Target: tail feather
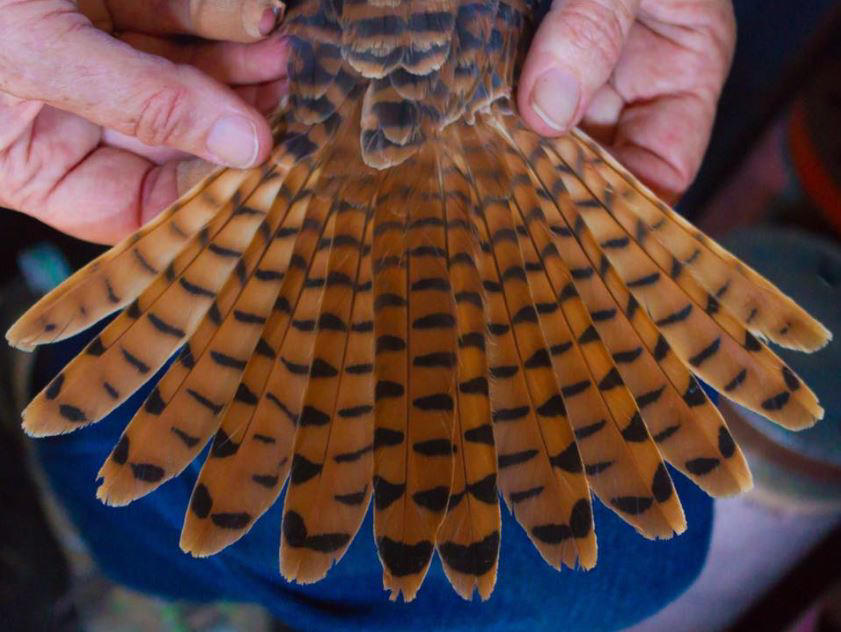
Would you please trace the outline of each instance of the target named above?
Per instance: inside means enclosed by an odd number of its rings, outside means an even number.
[[[230,403],[248,359],[254,351],[290,261],[289,233],[281,225],[296,204],[309,175],[315,167],[308,160],[295,167],[292,153],[285,149],[297,137],[293,131],[280,127],[277,132],[291,135],[279,147],[270,166],[259,170],[260,184],[233,209],[229,235],[232,241],[212,239],[206,250],[208,259],[198,258],[191,268],[194,277],[180,284],[187,294],[187,310],[183,300],[173,300],[169,308],[178,313],[190,313],[195,303],[203,302],[202,322],[195,318],[181,330],[190,340],[173,366],[129,425],[115,450],[100,472],[103,484],[98,491],[99,497],[111,503],[124,504],[148,493],[183,470],[195,457],[218,427],[220,416]],[[213,453],[231,449],[227,437],[217,436]],[[323,126],[306,130],[306,137],[326,134]],[[249,232],[237,227],[237,222],[251,222]]]
[[[616,371],[584,306],[578,297],[568,271],[562,266],[553,266],[548,273],[534,248],[515,202],[506,201],[488,206],[486,213],[492,248],[502,275],[506,301],[522,292],[526,311],[517,303],[508,305],[515,331],[530,328],[541,330],[546,343],[543,350],[554,349],[557,353],[541,355],[542,365],[549,376],[556,375],[559,380],[561,400],[560,414],[565,414],[577,434],[578,444],[591,488],[605,503],[648,537],[668,537],[685,529],[683,514],[660,456],[645,428],[633,399]],[[483,146],[488,155],[499,155],[505,148],[500,142],[486,137]],[[520,161],[515,173],[521,172],[527,167]],[[512,181],[512,175],[502,175],[502,181]],[[529,333],[528,338],[539,337]]]
[[[45,296],[22,317],[6,334],[7,340],[20,349],[31,350],[37,345],[60,341],[84,330],[108,315],[126,307],[161,273],[167,268],[192,237],[198,235],[219,214],[237,207],[241,197],[250,193],[260,180],[260,171],[229,171],[212,175],[154,221],[77,272],[63,284]]]
[[[520,209],[532,209],[522,216],[548,273],[558,275],[551,259],[560,257],[589,313],[622,378],[632,393],[644,421],[666,460],[695,481],[700,487],[715,495],[731,495],[751,487],[751,477],[742,453],[732,442],[724,420],[686,368],[674,355],[645,311],[637,309],[637,304],[623,284],[616,283],[611,291],[602,277],[610,272],[612,267],[607,259],[589,258],[553,200],[550,189],[555,181],[545,167],[546,157],[533,153],[529,178],[515,181],[514,196]],[[515,153],[514,162],[524,159],[514,146],[509,144],[509,150]],[[546,180],[542,182],[534,167],[542,172]],[[723,455],[719,445],[728,446]]]
[[[709,313],[716,310],[715,304],[697,305],[680,287],[671,275],[671,270],[664,270],[646,254],[639,242],[618,223],[611,213],[575,174],[575,162],[561,157],[550,147],[546,153],[559,175],[563,190],[558,192],[559,204],[571,228],[591,251],[591,257],[601,261],[603,255],[641,306],[650,314],[661,333],[678,355],[696,374],[735,401],[788,427],[805,427],[813,424],[822,411],[810,410],[793,397],[783,374],[771,374],[752,354],[757,345],[753,337],[739,341],[724,333]],[[622,203],[617,198],[616,207]]]
[[[281,572],[285,578],[303,583],[311,583],[322,579],[335,562],[341,559],[360,526],[368,507],[372,491],[373,459],[373,369],[370,365],[374,333],[357,324],[372,320],[373,292],[369,265],[372,234],[370,206],[376,195],[375,176],[370,176],[353,189],[340,191],[341,201],[336,212],[342,227],[333,237],[308,382],[300,413],[293,451],[293,461],[308,462],[306,475],[292,478],[285,498],[280,553]]]
[[[592,448],[596,441],[605,442],[605,438],[594,434],[591,439],[580,439],[579,444],[591,488],[615,511],[648,537],[670,537],[685,530],[685,517],[658,450],[649,434],[640,429],[641,417],[633,396],[616,370],[613,359],[598,335],[588,342],[581,341],[593,331],[594,324],[580,298],[567,289],[569,297],[559,302],[554,297],[562,295],[572,282],[571,276],[563,275],[550,280],[536,251],[520,218],[515,222],[524,254],[532,291],[537,305],[559,305],[552,312],[539,315],[539,320],[551,348],[571,342],[578,348],[551,357],[556,374],[567,378],[566,384],[583,384],[585,380],[592,384],[586,391],[599,394],[592,401],[574,396],[566,397],[565,404],[571,418],[589,421],[583,412],[596,413],[612,422],[614,429],[609,432],[618,448],[615,459],[608,457],[601,444],[598,451]],[[628,498],[635,498],[635,508],[653,501],[651,512],[644,510],[634,513],[628,510]],[[572,425],[575,430],[588,427],[589,423]],[[578,366],[567,358],[568,353],[573,360],[579,360]],[[607,476],[609,484],[603,482]]]
[[[211,236],[202,233],[190,241],[186,250],[165,271],[158,271],[150,288],[100,336],[27,407],[23,414],[25,430],[34,434],[67,432],[101,420],[153,376],[188,338],[211,308],[213,299],[226,279],[236,270],[241,254],[259,229],[264,212],[247,205],[266,191],[272,196],[273,183],[263,181],[245,201],[222,211],[208,226],[219,229]],[[92,382],[99,387],[92,390]]]
[[[788,389],[791,398],[796,399],[802,408],[812,416],[810,425],[823,416],[823,410],[818,404],[816,395],[807,387],[800,384],[793,371],[762,343],[752,338],[752,334],[746,329],[752,317],[748,314],[741,323],[724,305],[721,309],[709,309],[716,299],[700,286],[691,272],[695,270],[705,270],[700,264],[690,269],[690,274],[683,274],[684,264],[670,252],[658,240],[642,240],[641,244],[643,248],[664,274],[668,273],[683,291],[694,303],[696,307],[706,306],[710,316],[714,319],[720,330],[729,334],[736,344],[740,344],[753,353],[753,357],[763,364],[767,372],[778,376]],[[629,235],[638,227],[638,220],[621,191],[613,191],[616,198],[610,211],[613,216]],[[606,204],[606,194],[599,195],[597,191],[607,191],[610,186],[595,170],[590,167],[584,169],[600,202]],[[782,313],[784,318],[789,318],[782,309],[774,312],[775,318]],[[752,310],[750,314],[766,313]]]
[[[238,539],[250,529],[254,522],[276,499],[287,477],[293,481],[303,479],[311,474],[311,462],[293,457],[294,434],[278,436],[278,408],[290,414],[297,429],[301,422],[302,402],[308,379],[323,287],[319,285],[311,285],[304,288],[289,321],[278,354],[279,362],[270,376],[265,395],[258,405],[257,414],[244,432],[241,445],[248,448],[249,462],[242,458],[224,464],[224,454],[206,461],[207,473],[203,472],[194,489],[181,538],[181,548],[198,556],[210,554]],[[308,269],[307,279],[325,279],[327,269],[329,248],[323,248],[316,252]],[[323,234],[327,240],[332,237],[336,218],[332,214],[325,222]],[[260,410],[259,405],[266,401],[271,402],[272,410]],[[241,487],[230,487],[240,482]]]
[[[276,500],[292,466],[292,452],[301,401],[310,367],[311,324],[317,321],[322,286],[307,283],[309,279],[324,279],[328,250],[319,245],[332,237],[334,221],[329,200],[312,192],[310,186],[319,183],[323,171],[319,169],[311,174],[304,189],[294,197],[290,215],[294,219],[285,237],[294,239],[293,251],[279,294],[260,340],[245,369],[236,394],[222,420],[217,437],[229,437],[240,445],[234,454],[207,459],[196,484],[181,536],[181,549],[199,556],[213,554],[242,537],[257,518]],[[216,514],[246,516],[234,528],[213,518]]]
[[[224,286],[211,300],[203,320],[193,331],[178,360],[168,372],[126,429],[119,445],[99,472],[103,482],[97,494],[111,504],[124,504],[148,493],[183,470],[201,450],[215,428],[218,417],[231,399],[242,368],[257,344],[265,319],[273,304],[290,257],[291,247],[287,242],[274,238],[287,215],[289,202],[278,196],[281,181],[275,181],[258,196],[249,198],[250,209],[264,219]],[[231,445],[220,438],[214,446],[214,452],[231,450]],[[137,476],[139,464],[143,464],[143,471],[155,471],[155,476]]]
[[[444,198],[449,277],[449,290],[454,298],[458,348],[455,360],[457,379],[455,398],[454,441],[455,463],[451,493],[445,517],[436,537],[436,548],[446,574],[456,591],[465,599],[471,599],[475,589],[483,600],[489,598],[495,584],[501,535],[497,483],[498,479],[496,447],[491,419],[487,357],[485,345],[486,333],[484,291],[474,258],[478,240],[470,224],[468,202],[470,198],[469,184],[443,156],[439,156],[438,167]],[[552,474],[547,462],[546,473]]]
[[[738,448],[723,458],[718,447],[720,432],[727,432],[723,419],[691,375],[670,351],[660,349],[654,358],[658,338],[657,329],[644,311],[638,310],[625,286],[617,287],[613,296],[602,278],[610,264],[589,259],[536,174],[532,172],[514,186],[514,197],[520,209],[532,209],[522,217],[548,274],[558,276],[554,259],[560,258],[588,312],[622,379],[631,391],[644,422],[666,460],[692,479],[702,488],[716,495],[731,495],[750,486],[750,474],[744,459]],[[566,285],[561,278],[554,285],[562,287]],[[679,439],[670,441],[680,429]],[[543,191],[545,195],[535,195],[534,191]]]
[[[832,333],[761,275],[702,233],[661,201],[605,151],[578,129],[575,135],[590,164],[604,164],[608,169],[599,170],[601,175],[617,191],[624,191],[623,195],[658,241],[690,269],[704,288],[743,322],[748,324],[751,331],[782,346],[803,351],[816,351],[832,339]]]
[[[490,388],[494,434],[497,447],[500,487],[508,504],[545,560],[558,570],[562,566],[592,568],[596,559],[596,542],[592,524],[592,510],[589,489],[584,474],[578,447],[564,409],[557,378],[542,360],[551,352],[532,316],[536,310],[524,281],[523,266],[518,250],[503,235],[509,235],[503,226],[495,240],[488,216],[491,203],[501,207],[505,184],[499,172],[473,169],[465,163],[458,166],[473,189],[471,220],[478,239],[479,272],[485,294],[488,336]],[[465,155],[478,158],[489,149],[469,140],[461,142]]]
[[[448,284],[447,258],[443,202],[436,173],[435,147],[427,146],[394,171],[387,174],[382,186],[389,192],[380,196],[375,210],[373,255],[376,400],[374,470],[375,530],[380,558],[384,567],[384,587],[391,591],[391,598],[413,599],[428,569],[433,554],[436,535],[443,520],[451,490],[453,466],[453,432],[455,377],[454,363],[443,359],[455,357],[456,339],[452,293],[439,289]]]

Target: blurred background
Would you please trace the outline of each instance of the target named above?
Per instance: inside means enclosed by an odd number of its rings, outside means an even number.
[[[753,468],[757,488],[747,496],[717,502],[711,547],[703,573],[685,595],[633,630],[841,630],[841,340],[841,122],[841,2],[826,0],[736,0],[739,38],[733,70],[724,92],[711,146],[698,180],[679,206],[681,212],[789,293],[836,333],[836,341],[813,356],[780,353],[817,392],[827,411],[823,423],[797,436],[777,429],[744,410],[725,404],[724,411]],[[19,427],[19,408],[27,400],[32,358],[0,346],[0,630],[114,631],[143,630],[278,630],[287,628],[254,605],[170,603],[141,595],[109,581],[99,571],[47,487]],[[34,299],[102,249],[72,240],[16,213],[0,210],[0,329],[4,330]]]

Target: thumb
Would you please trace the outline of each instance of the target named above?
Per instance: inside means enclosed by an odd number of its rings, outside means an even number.
[[[554,0],[552,7],[541,23],[534,38],[521,73],[517,97],[520,114],[535,131],[546,136],[556,136],[577,124],[597,90],[606,83],[619,59],[628,32],[635,19],[640,0]]]
[[[21,98],[37,100],[78,115],[99,125],[137,138],[147,145],[163,145],[193,154],[219,164],[241,168],[256,165],[267,156],[272,142],[271,133],[263,116],[237,96],[233,91],[193,68],[174,64],[161,58],[138,51],[95,28],[86,18],[76,11],[54,12],[32,15],[33,8],[41,4],[25,2],[3,8],[0,18],[0,89]],[[13,7],[23,7],[19,15]]]

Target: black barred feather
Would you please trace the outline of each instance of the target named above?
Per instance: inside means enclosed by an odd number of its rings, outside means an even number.
[[[554,567],[593,568],[597,555],[592,493],[647,538],[667,538],[686,529],[684,516],[665,463],[671,464],[715,497],[749,490],[752,479],[743,455],[698,380],[788,429],[807,428],[823,416],[815,395],[764,342],[812,352],[829,341],[830,333],[775,287],[678,216],[581,131],[542,140],[511,111],[515,77],[531,35],[535,6],[528,0],[298,1],[290,6],[283,29],[290,42],[289,97],[272,119],[276,147],[266,165],[246,171],[217,170],[144,229],[90,264],[40,301],[6,334],[10,343],[25,349],[70,337],[114,311],[124,311],[34,399],[24,414],[24,429],[35,436],[66,433],[101,420],[176,356],[101,468],[98,496],[111,505],[127,504],[177,475],[211,442],[186,512],[180,547],[199,557],[213,554],[240,539],[287,487],[280,541],[280,570],[285,578],[304,583],[318,581],[344,556],[373,498],[375,540],[390,598],[414,599],[436,551],[455,590],[465,599],[490,597],[496,581],[500,546],[500,494],[544,559]]]

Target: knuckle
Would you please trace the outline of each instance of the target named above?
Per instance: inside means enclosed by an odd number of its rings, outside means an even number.
[[[706,144],[705,142],[694,146],[685,153],[675,156],[672,163],[673,171],[673,182],[672,187],[674,191],[682,193],[688,189],[695,179],[700,169]]]
[[[41,108],[40,104],[33,108],[32,102],[22,101],[0,94],[0,119],[4,124],[0,134],[0,206],[22,210],[35,207],[57,177],[55,169],[47,169],[46,156],[33,141],[33,120]]]
[[[613,65],[620,55],[623,47],[627,28],[634,18],[629,9],[623,3],[607,6],[598,0],[590,0],[568,5],[561,18],[565,23],[572,44],[578,48],[596,56],[604,64]]]
[[[42,208],[45,191],[49,190],[51,184],[45,174],[43,167],[45,166],[41,156],[35,154],[22,161],[19,156],[13,156],[8,153],[3,153],[0,157],[0,188],[6,195],[0,194],[0,205],[22,211]]]
[[[142,142],[150,146],[171,145],[181,134],[185,124],[190,115],[189,104],[189,92],[184,88],[176,84],[166,84],[159,87],[143,100],[140,104],[136,118],[133,123],[132,134]]]
[[[714,80],[716,92],[724,81],[734,55],[737,36],[737,29],[734,10],[730,0],[708,0],[697,7],[702,17],[697,28],[703,39],[704,45],[699,56],[706,62],[707,66],[699,76],[703,77],[708,76]]]
[[[695,177],[697,170],[698,169],[688,164],[682,164],[677,166],[674,173],[674,178],[670,188],[676,193],[681,194],[689,188]]]
[[[715,21],[717,25],[718,40],[721,42],[721,46],[728,65],[731,60],[734,53],[737,37],[737,25],[734,11],[732,3],[728,0],[720,3]]]
[[[711,13],[716,21],[720,26],[722,32],[735,38],[737,24],[736,21],[734,6],[731,0],[716,0],[713,4]]]

